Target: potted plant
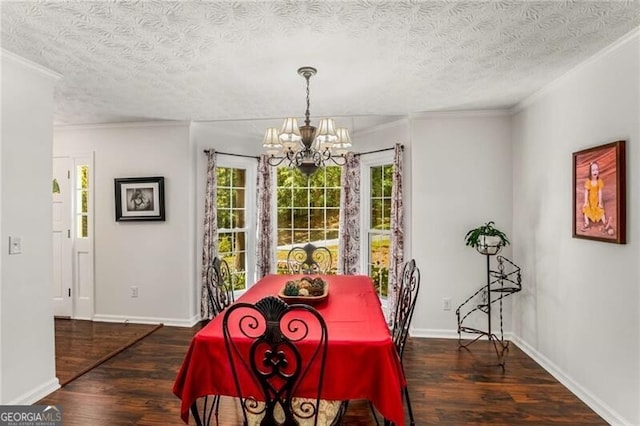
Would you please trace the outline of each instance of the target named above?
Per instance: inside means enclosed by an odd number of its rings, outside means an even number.
[[[493,220],[482,225],[469,231],[468,231],[465,237],[466,245],[476,248],[476,250],[482,254],[486,254],[493,255],[498,253],[502,247],[511,244],[505,233],[495,228]]]

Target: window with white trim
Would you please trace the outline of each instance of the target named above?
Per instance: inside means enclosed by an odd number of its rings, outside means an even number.
[[[391,225],[391,199],[393,160],[393,151],[363,157],[361,161],[361,174],[362,178],[361,193],[362,236],[361,240],[362,268],[372,279],[380,298],[386,300],[388,293],[390,257]]]
[[[234,291],[245,291],[253,282],[253,272],[255,261],[254,247],[255,236],[249,231],[253,229],[254,204],[255,192],[255,162],[244,158],[223,159],[219,157],[217,169],[217,193],[216,206],[217,210],[218,256],[229,264]]]
[[[337,270],[340,196],[340,189],[341,167],[335,166],[328,166],[320,169],[308,178],[295,169],[281,167],[277,169],[276,190],[277,217],[276,221],[277,243],[277,273],[287,273],[286,259],[289,251],[293,246],[302,246],[309,242],[317,246],[327,247],[332,252],[332,271]]]

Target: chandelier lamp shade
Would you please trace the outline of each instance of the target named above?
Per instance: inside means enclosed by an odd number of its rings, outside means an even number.
[[[304,175],[309,176],[316,172],[320,167],[324,167],[330,162],[342,166],[346,160],[345,155],[352,146],[349,133],[347,128],[336,128],[334,120],[330,118],[324,118],[320,120],[317,128],[311,125],[310,118],[310,99],[309,80],[318,72],[315,68],[306,66],[298,69],[298,74],[306,79],[306,108],[304,126],[299,126],[296,118],[292,117],[286,118],[280,130],[276,128],[267,128],[263,140],[263,147],[268,155],[268,163],[272,166],[278,166],[284,163],[286,166],[298,168]]]

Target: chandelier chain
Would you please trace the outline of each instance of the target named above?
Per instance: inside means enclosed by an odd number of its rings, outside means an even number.
[[[308,126],[310,125],[310,87],[309,89],[311,75],[307,73],[304,76],[306,80],[306,104],[305,121],[305,125]]]

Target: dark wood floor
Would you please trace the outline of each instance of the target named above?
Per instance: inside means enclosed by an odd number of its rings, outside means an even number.
[[[456,340],[442,339],[410,339],[405,354],[405,366],[417,425],[604,425],[608,424],[516,347],[512,346],[507,358],[506,371],[490,364],[495,363],[496,355],[486,342],[477,342],[470,347],[470,352],[458,349]],[[61,405],[65,426],[163,425],[182,425],[179,415],[180,401],[171,393],[173,383],[191,338],[197,329],[176,328],[165,326],[111,359],[42,400],[38,404]],[[355,401],[350,404],[343,424],[347,426],[374,425],[366,402]],[[220,424],[226,426],[238,425],[239,412],[232,399],[223,397]]]
[[[61,385],[64,385],[115,354],[119,351],[157,329],[160,325],[152,325],[98,322],[55,318],[55,329],[56,373]]]

